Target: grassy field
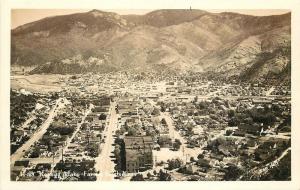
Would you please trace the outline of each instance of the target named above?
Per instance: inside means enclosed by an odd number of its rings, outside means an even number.
[[[65,86],[64,82],[60,82],[60,80],[70,76],[66,75],[12,75],[11,78],[11,88],[14,89],[24,89],[33,92],[47,93],[48,92],[55,92],[59,91]]]

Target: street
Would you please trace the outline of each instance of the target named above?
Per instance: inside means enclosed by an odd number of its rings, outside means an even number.
[[[11,167],[14,165],[15,161],[20,160],[24,155],[26,150],[27,151],[28,151],[32,145],[38,141],[46,132],[48,128],[52,122],[57,113],[57,109],[63,108],[62,107],[66,104],[61,102],[66,102],[67,101],[62,101],[63,99],[64,98],[59,98],[56,102],[55,106],[50,110],[49,115],[47,119],[34,134],[32,134],[31,138],[17,150],[14,154],[10,156],[11,163]]]
[[[161,113],[162,118],[165,118],[167,125],[169,128],[169,133],[171,138],[174,139],[179,139],[182,144],[180,147],[180,149],[178,151],[182,152],[183,155],[186,160],[189,160],[190,157],[198,158],[197,157],[202,150],[199,148],[188,148],[186,144],[186,141],[175,128],[174,123],[170,115],[170,113],[168,113],[164,112],[166,113]]]
[[[96,170],[100,171],[99,175],[97,175],[97,181],[110,181],[114,179],[114,169],[115,165],[111,157],[113,154],[111,153],[114,149],[113,145],[114,141],[113,135],[114,135],[116,128],[117,130],[117,125],[118,117],[115,109],[116,107],[116,103],[112,102],[110,107],[109,124],[106,126],[104,135],[106,136],[105,141],[105,142],[101,148],[102,149],[100,154],[96,159],[96,164],[95,166]]]

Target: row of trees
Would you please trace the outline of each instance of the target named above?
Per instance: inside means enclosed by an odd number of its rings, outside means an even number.
[[[116,159],[115,164],[116,162],[115,170],[119,173],[123,173],[121,172],[126,170],[126,166],[125,149],[125,145],[123,140],[118,137],[119,138],[116,138],[115,142],[116,146],[115,144],[114,154]]]

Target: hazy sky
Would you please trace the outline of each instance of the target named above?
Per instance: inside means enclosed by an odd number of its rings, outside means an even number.
[[[91,10],[73,9],[13,9],[11,13],[12,20],[11,21],[11,27],[14,28],[24,24],[38,20],[46,17],[58,15],[63,15],[75,13],[84,12],[90,11]],[[216,13],[223,12],[236,12],[238,13],[259,16],[263,16],[272,15],[283,14],[289,12],[289,10],[279,9],[272,9],[262,10],[264,9],[247,10],[237,9],[227,10],[212,9],[207,11]],[[105,11],[114,12],[122,15],[127,14],[145,14],[154,10],[144,9],[137,9],[135,10],[102,10]]]

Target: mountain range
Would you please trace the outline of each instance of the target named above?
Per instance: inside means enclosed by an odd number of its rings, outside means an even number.
[[[254,16],[228,12],[216,13],[200,10],[158,10],[142,15],[120,15],[115,13],[96,10],[68,15],[48,17],[34,22],[23,25],[11,30],[11,66],[35,66],[31,73],[48,73],[71,74],[89,72],[95,72],[100,73],[118,71],[130,71],[139,72],[144,71],[172,73],[179,73],[196,72],[200,74],[210,73],[222,77],[236,77],[242,80],[261,80],[274,79],[278,81],[290,81],[291,53],[291,14],[264,16]]]

